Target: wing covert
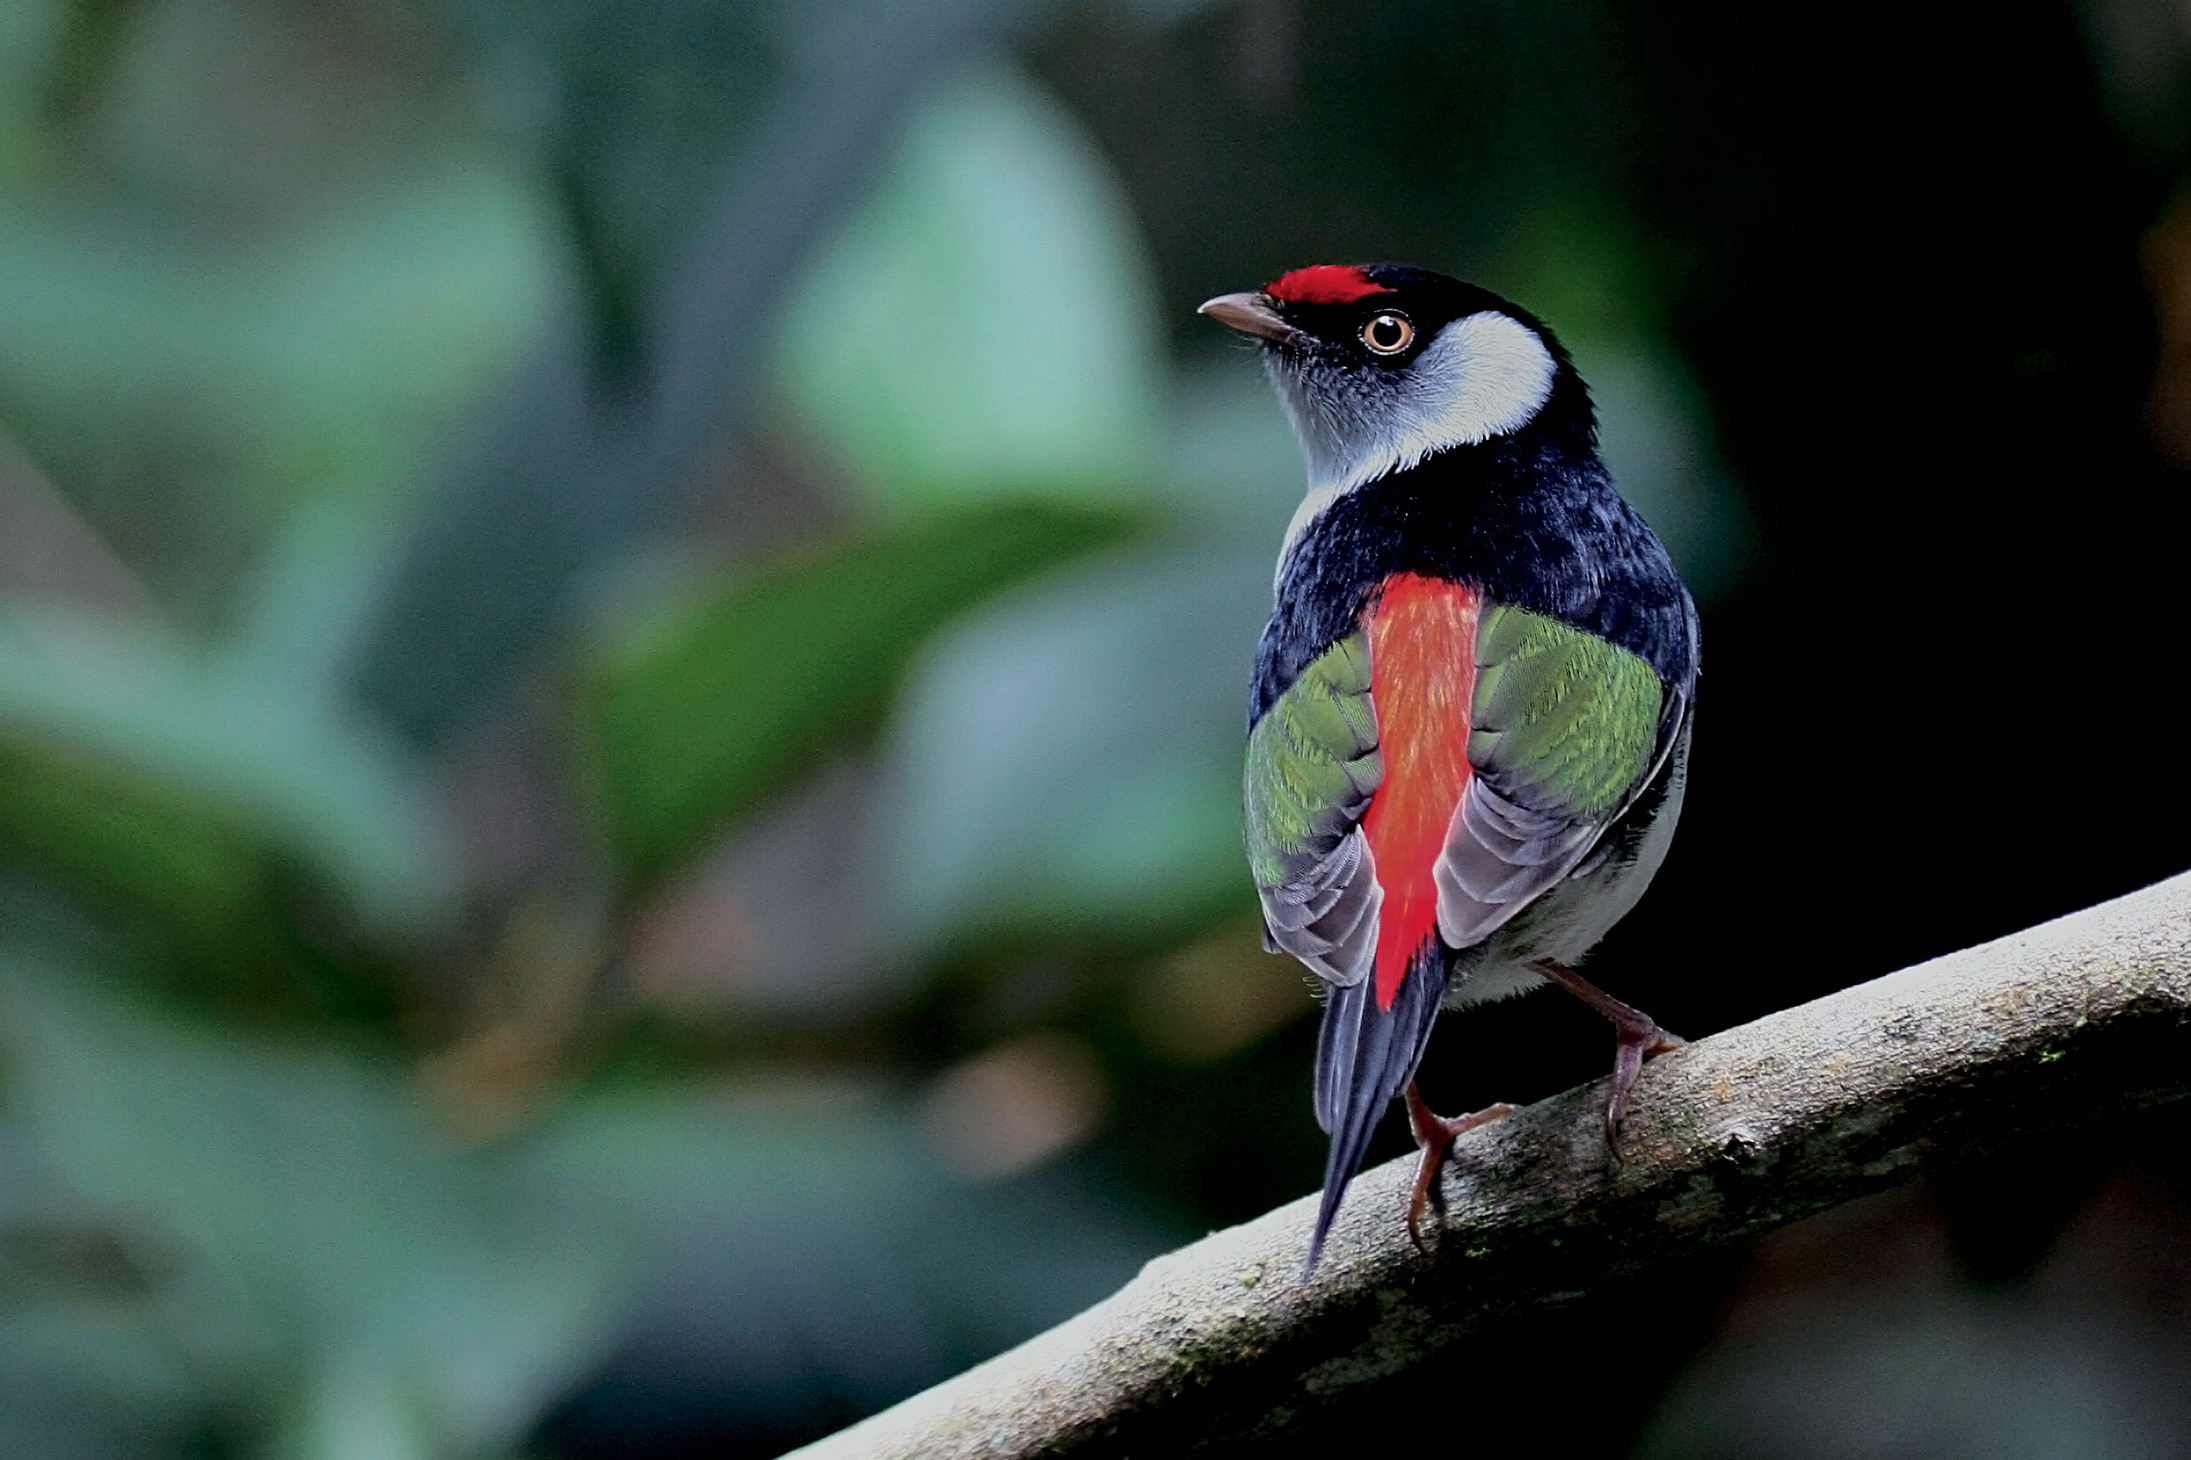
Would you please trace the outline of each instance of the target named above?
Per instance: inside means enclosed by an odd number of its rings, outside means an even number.
[[[1507,605],[1487,604],[1481,614],[1468,757],[1475,772],[1449,827],[1446,845],[1435,866],[1440,936],[1458,949],[1481,942],[1537,897],[1572,873],[1664,763],[1685,712],[1686,695],[1668,693],[1650,664],[1626,650],[1544,615]]]
[[[1358,824],[1384,775],[1372,702],[1368,637],[1358,631],[1338,641],[1309,663],[1250,730],[1244,777],[1245,829],[1249,859],[1262,906],[1267,946],[1293,954],[1317,974],[1342,987],[1366,978],[1374,961],[1381,896],[1372,854]]]

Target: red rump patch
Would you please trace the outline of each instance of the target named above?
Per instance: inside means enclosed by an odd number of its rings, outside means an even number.
[[[1374,282],[1359,266],[1317,265],[1290,271],[1266,286],[1264,293],[1274,298],[1293,303],[1322,304],[1349,304],[1372,294],[1395,292],[1388,287]]]
[[[1362,821],[1383,895],[1375,960],[1375,991],[1379,1009],[1390,1009],[1413,955],[1435,934],[1437,902],[1434,867],[1443,849],[1449,824],[1473,773],[1466,752],[1476,675],[1475,649],[1481,596],[1474,588],[1404,572],[1387,578],[1369,619],[1372,690],[1385,775]]]

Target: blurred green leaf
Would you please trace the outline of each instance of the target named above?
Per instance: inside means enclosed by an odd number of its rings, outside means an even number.
[[[7,125],[0,129],[0,169],[13,165],[30,140],[25,134],[34,129],[55,64],[54,53],[69,23],[68,7],[60,0],[16,0],[0,9],[0,117]]]
[[[1259,548],[1137,551],[1045,584],[968,620],[925,660],[892,728],[886,754],[894,798],[874,861],[888,882],[886,922],[927,942],[1000,936],[1031,929],[1043,936],[1147,937],[1189,929],[1252,898],[1240,849],[1239,782],[1246,676],[1269,601],[1269,560]]]
[[[1274,563],[1287,525],[1306,489],[1306,471],[1297,441],[1278,400],[1252,355],[1229,352],[1192,365],[1179,374],[1174,391],[1175,430],[1168,461],[1166,506],[1203,541],[1239,544]]]
[[[1164,372],[1150,267],[1128,204],[1106,164],[1064,109],[1016,72],[994,66],[962,77],[919,109],[886,181],[802,284],[783,317],[783,378],[799,416],[879,498],[889,502],[943,502],[1036,488],[1098,498],[1143,496],[1156,473],[1164,445],[1159,393]]]
[[[545,1407],[644,1323],[666,1326],[640,1354],[650,1382],[716,1387],[781,1407],[803,1384],[830,1383],[873,1408],[1024,1337],[1108,1292],[1167,1241],[1117,1198],[1076,1181],[970,1184],[946,1177],[907,1111],[861,1089],[813,1081],[592,1091],[540,1124],[487,1147],[456,1140],[399,1066],[333,1050],[246,1040],[166,1018],[83,971],[63,972],[12,937],[0,958],[0,1057],[9,1096],[0,1111],[0,1452],[93,1457],[252,1453],[288,1460],[401,1460],[506,1453]],[[73,1433],[68,1449],[16,1451],[16,1440]]]
[[[566,327],[551,330],[519,378],[474,420],[467,451],[450,460],[398,573],[359,687],[367,701],[418,744],[442,744],[566,627],[582,580],[660,521],[685,488],[719,466],[726,440],[748,421],[773,354],[768,342],[817,234],[851,203],[920,92],[970,50],[988,47],[1050,0],[859,0],[823,6],[724,6],[709,0],[656,0],[609,8],[568,0],[537,7],[506,0],[446,0],[549,21],[538,48],[519,42],[481,87],[564,134],[540,140],[561,158],[576,244],[597,287],[597,350],[589,353]],[[787,64],[742,135],[719,153],[704,138],[741,90],[744,67],[712,53],[728,34],[774,35]],[[643,243],[661,272],[619,249],[612,210],[650,194],[671,199],[703,169],[714,175],[687,227]],[[585,158],[597,154],[624,183],[595,188]],[[550,58],[572,44],[586,62],[574,70]],[[643,212],[666,227],[682,206]],[[597,20],[565,29],[555,15]]]
[[[0,1308],[0,1370],[19,1384],[51,1365],[76,1388],[104,1381],[110,1408],[168,1407],[171,1426],[202,1425],[239,1402],[272,1428],[273,1454],[304,1460],[467,1454],[510,1443],[539,1406],[593,1358],[621,1309],[615,1294],[636,1258],[605,1196],[539,1176],[531,1147],[469,1153],[436,1123],[398,1070],[328,1050],[258,1045],[156,1018],[84,979],[64,977],[11,952],[0,1012],[9,1083],[6,1170],[13,1224],[43,1208],[89,1231],[105,1231],[144,1275],[132,1290],[109,1294],[59,1291]],[[115,1353],[94,1366],[64,1341],[103,1308]]]
[[[355,725],[310,693],[294,645],[290,656],[197,654],[164,637],[20,609],[0,622],[0,845],[17,861],[129,902],[206,954],[264,942],[266,931],[249,925],[273,911],[273,896],[288,878],[300,876],[369,933],[402,941],[447,917],[456,891],[451,850],[411,773]]]
[[[386,501],[405,486],[430,440],[535,332],[557,281],[544,211],[499,161],[453,143],[393,166],[373,187],[330,202],[279,231],[239,240],[146,229],[134,213],[0,184],[0,406],[15,437],[169,604],[204,622],[225,606],[229,588],[291,503],[304,498]]]
[[[62,123],[79,122],[118,61],[127,27],[141,5],[139,0],[79,0],[68,9],[68,24],[59,46],[46,105],[51,118]]]
[[[1004,587],[1129,535],[1139,520],[1125,512],[1035,500],[1000,501],[922,515],[733,582],[721,595],[664,623],[597,671],[585,694],[583,731],[601,801],[617,844],[641,871],[658,871],[718,826],[764,797],[819,753],[871,727],[894,696],[903,670],[921,644],[952,617]]]
[[[787,52],[803,36],[797,24],[768,23],[762,7],[711,0],[630,0],[611,6],[594,0],[434,0],[471,72],[489,120],[539,150],[548,168],[594,317],[597,364],[628,368],[637,363],[645,312],[666,263],[716,184],[725,158],[750,131],[772,87],[780,85]]]
[[[267,911],[271,893],[267,868],[248,838],[240,837],[191,802],[53,742],[0,733],[0,841],[11,861],[40,870],[70,886],[118,898],[179,936],[185,956],[228,963],[231,976],[259,972],[267,950],[250,925]]]

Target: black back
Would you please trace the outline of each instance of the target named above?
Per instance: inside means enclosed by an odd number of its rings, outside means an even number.
[[[1276,607],[1258,646],[1249,707],[1251,727],[1315,656],[1355,628],[1369,596],[1390,574],[1409,572],[1477,585],[1495,600],[1546,614],[1628,649],[1652,665],[1671,690],[1689,691],[1697,669],[1695,609],[1661,541],[1618,493],[1588,444],[1562,420],[1476,445],[1448,449],[1413,467],[1348,492],[1326,508],[1297,541],[1280,577]]]

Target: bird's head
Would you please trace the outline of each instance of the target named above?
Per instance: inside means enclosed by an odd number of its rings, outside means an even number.
[[[1262,341],[1264,360],[1304,448],[1312,492],[1336,493],[1411,466],[1436,453],[1527,431],[1573,435],[1586,450],[1595,437],[1590,403],[1564,349],[1536,317],[1486,290],[1431,271],[1380,263],[1366,266],[1322,265],[1290,271],[1258,291],[1218,296],[1200,306],[1200,313]]]

